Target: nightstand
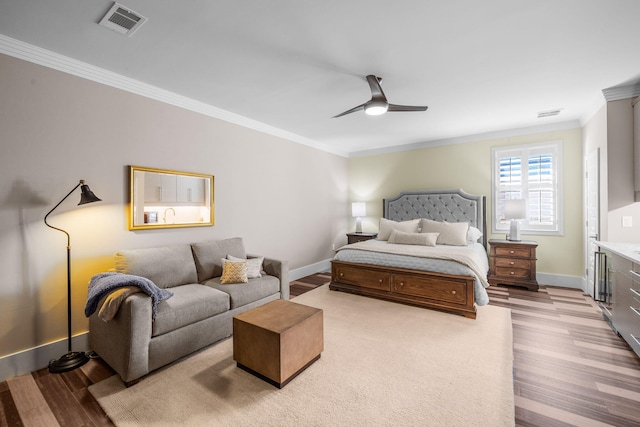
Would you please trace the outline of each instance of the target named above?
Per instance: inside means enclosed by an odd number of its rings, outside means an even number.
[[[364,241],[376,238],[377,237],[377,233],[367,233],[363,232],[361,233],[357,233],[353,232],[355,233],[347,233],[348,243],[349,244],[355,243],[357,242]]]
[[[529,290],[538,291],[538,284],[536,278],[536,249],[538,245],[536,241],[514,241],[489,239],[490,253],[489,257],[490,269],[488,282],[493,285],[502,284],[526,287]]]

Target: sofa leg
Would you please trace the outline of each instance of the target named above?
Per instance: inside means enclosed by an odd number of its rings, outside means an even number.
[[[126,388],[130,387],[136,384],[140,381],[140,378],[130,381],[125,381],[124,384]]]

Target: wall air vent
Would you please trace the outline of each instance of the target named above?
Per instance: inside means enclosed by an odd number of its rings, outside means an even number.
[[[101,20],[99,24],[103,26],[119,33],[130,37],[142,24],[147,21],[147,18],[131,10],[124,6],[114,2],[114,4]]]
[[[542,118],[554,116],[558,115],[562,109],[553,109],[555,110],[551,110],[538,112],[537,116],[538,118]]]

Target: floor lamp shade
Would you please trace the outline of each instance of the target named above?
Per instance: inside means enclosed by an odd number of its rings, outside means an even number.
[[[81,199],[78,205],[99,201],[101,201],[81,179],[78,184],[59,202],[44,216],[44,224],[51,228],[64,233],[67,237],[67,321],[68,343],[68,352],[64,355],[57,359],[50,361],[48,370],[52,373],[60,373],[69,371],[77,368],[85,364],[89,359],[87,355],[83,352],[72,352],[72,343],[71,291],[70,240],[69,232],[51,225],[47,221],[49,215],[79,187],[81,187]]]

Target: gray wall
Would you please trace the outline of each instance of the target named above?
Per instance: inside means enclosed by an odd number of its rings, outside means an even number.
[[[293,271],[304,272],[332,257],[331,247],[347,229],[347,162],[345,158],[162,103],[14,58],[0,55],[0,267],[3,279],[0,288],[0,359],[13,353],[31,349],[66,337],[66,237],[42,224],[44,215],[83,178],[104,202],[78,207],[79,189],[50,216],[50,223],[71,233],[73,284],[73,333],[86,332],[87,322],[83,314],[87,285],[91,275],[112,267],[112,255],[118,249],[156,246],[238,236],[243,237],[248,251],[288,260]],[[126,209],[128,193],[127,164],[202,173],[215,175],[215,226],[164,230],[128,231]]]

